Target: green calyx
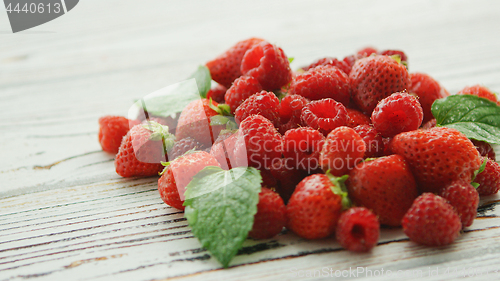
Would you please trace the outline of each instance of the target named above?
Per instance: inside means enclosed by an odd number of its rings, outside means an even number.
[[[485,169],[487,162],[487,158],[485,158],[483,162],[479,168],[478,170],[474,171],[474,172],[471,184],[473,187],[477,189],[478,188],[480,184],[475,182],[473,182],[476,178],[478,174],[482,173]]]
[[[342,209],[345,210],[349,209],[352,205],[352,203],[348,195],[347,186],[346,188],[345,182],[348,178],[349,176],[348,175],[344,175],[340,177],[336,177],[331,174],[329,169],[326,173],[326,174],[332,183],[333,184],[331,188],[332,192],[337,195],[341,196]]]
[[[146,123],[146,124],[141,125],[150,131],[151,131],[151,135],[149,137],[150,140],[157,141],[163,140],[163,142],[165,153],[170,150],[173,146],[175,142],[175,135],[171,134],[169,130],[168,126],[166,126],[162,125],[155,121],[151,121],[148,119]]]
[[[212,98],[210,98],[209,101],[209,107],[217,113],[222,116],[231,116],[230,106],[226,104],[218,104],[216,107],[213,103]]]

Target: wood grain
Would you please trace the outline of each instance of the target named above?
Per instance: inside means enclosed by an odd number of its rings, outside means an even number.
[[[169,278],[184,280],[265,280],[288,279],[333,278],[336,271],[362,268],[365,272],[349,278],[395,280],[407,279],[454,280],[453,269],[470,269],[477,280],[497,280],[500,258],[499,195],[482,199],[479,217],[452,246],[441,248],[422,247],[408,241],[400,229],[383,229],[379,245],[370,254],[356,254],[344,251],[333,239],[306,242],[286,230],[274,239],[259,241],[248,239],[228,269],[222,269],[192,235],[182,213],[164,204],[158,196],[155,177],[143,179],[121,179],[114,171],[113,156],[102,152],[97,141],[97,118],[109,114],[125,115],[133,100],[188,77],[196,67],[214,57],[239,40],[253,36],[263,37],[282,47],[288,55],[295,58],[292,67],[297,68],[323,56],[343,57],[367,45],[383,49],[403,49],[409,56],[411,72],[427,72],[453,93],[467,85],[482,84],[497,92],[500,88],[500,22],[500,3],[492,1],[363,1],[221,1],[114,1],[82,1],[64,17],[19,34],[11,34],[6,13],[0,12],[0,152],[0,280],[34,279],[39,280],[161,280]],[[384,275],[370,277],[366,272],[383,270],[408,272],[408,276]]]

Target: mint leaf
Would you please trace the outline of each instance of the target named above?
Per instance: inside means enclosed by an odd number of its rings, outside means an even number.
[[[437,125],[455,129],[465,134],[468,138],[496,144],[500,144],[500,107],[490,100],[471,95],[453,95],[442,99],[436,100],[433,104],[431,109],[433,114],[437,121]]]
[[[143,110],[147,112],[149,116],[168,117],[180,112],[192,101],[200,99],[200,96],[195,79],[192,79],[171,85],[156,91],[135,102],[133,106],[130,108],[128,116],[131,117],[137,116],[139,112]]]
[[[210,90],[211,86],[211,75],[209,70],[206,66],[202,65],[200,65],[195,73],[194,73],[188,78],[194,78],[196,81],[200,96],[201,96],[206,99],[206,95],[209,90]]]
[[[258,195],[261,190],[262,179],[259,171],[251,167],[238,167],[228,171],[210,165],[199,172],[186,187],[185,198],[185,216],[194,234],[199,240],[203,247],[207,249],[224,267],[228,267],[229,263],[241,247],[253,225],[254,216],[257,211]]]

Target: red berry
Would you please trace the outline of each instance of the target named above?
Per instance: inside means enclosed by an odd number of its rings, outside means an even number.
[[[395,93],[381,100],[372,112],[371,119],[376,130],[384,137],[390,137],[402,132],[415,130],[419,128],[423,119],[423,112],[419,102],[415,97],[406,93]]]
[[[235,156],[236,166],[251,166],[258,169],[265,168],[269,168],[275,160],[281,158],[282,152],[282,138],[270,121],[261,115],[253,115],[246,118],[241,124],[236,136],[237,138],[234,152]]]
[[[327,98],[331,98],[345,105],[345,106],[349,104],[350,96],[349,76],[343,71],[336,67],[328,65],[322,65],[311,69],[295,77],[290,86],[290,94],[297,94],[305,97],[311,100],[317,100]]]
[[[206,97],[207,99],[211,99],[216,102],[219,103],[223,103],[225,100],[225,94],[227,90],[227,89],[225,86],[218,84],[214,87],[213,87],[207,92]]]
[[[263,39],[255,38],[251,38],[239,42],[218,57],[211,61],[207,62],[206,66],[209,68],[212,79],[218,83],[228,88],[230,87],[234,80],[242,75],[241,70],[241,63],[243,58],[245,54],[250,48],[259,43],[264,41]]]
[[[126,135],[130,128],[139,123],[134,120],[130,120],[124,117],[118,116],[105,116],[98,119],[99,126],[98,139],[103,151],[116,154],[118,151],[123,138]]]
[[[335,176],[341,176],[345,174],[355,166],[357,162],[362,161],[366,148],[364,141],[353,129],[343,126],[344,127],[339,127],[329,133],[322,148],[319,159],[320,165],[324,171],[330,170],[330,173]]]
[[[458,237],[462,228],[460,218],[451,205],[447,203],[445,199],[432,193],[424,193],[416,199],[413,204],[403,218],[402,222],[403,230],[410,240],[422,245],[433,246],[442,246],[450,244]]]
[[[283,142],[284,146],[283,153],[285,158],[291,158],[297,168],[310,172],[319,169],[319,156],[325,140],[325,137],[317,130],[307,127],[299,128],[288,130],[283,137]]]
[[[202,99],[198,100],[195,100],[191,102],[185,107],[181,113],[177,124],[176,133],[176,140],[180,140],[189,137],[194,139],[205,147],[210,147],[224,126],[220,125],[214,126],[210,125],[211,117],[218,115],[216,111],[210,107],[208,99]],[[218,106],[216,102],[212,101],[213,106]]]
[[[342,207],[341,200],[341,196],[333,193],[331,188],[333,184],[326,174],[314,174],[303,179],[296,187],[286,207],[287,221],[287,227],[296,234],[301,237],[308,239],[317,239],[327,237],[333,234],[340,216]]]
[[[262,86],[264,90],[270,91],[279,89],[289,83],[292,78],[292,73],[289,64],[289,60],[281,48],[267,42],[261,42],[246,52],[242,60],[241,67],[241,71],[243,75],[251,76],[256,78]]]
[[[346,108],[348,116],[348,121],[347,126],[353,128],[359,125],[367,125],[371,123],[370,118],[358,110],[349,108]]]
[[[194,138],[187,137],[176,142],[170,151],[168,151],[168,157],[169,161],[171,161],[177,158],[187,152],[191,150],[201,150],[203,147],[203,145],[193,139]]]
[[[360,125],[353,128],[360,136],[363,140],[365,144],[366,148],[364,158],[368,158],[377,157],[384,155],[384,142],[382,137],[374,127],[369,125]]]
[[[318,60],[308,66],[302,68],[302,70],[307,71],[318,66],[330,65],[333,66],[337,67],[341,70],[348,75],[350,71],[352,66],[350,65],[345,61],[341,61],[336,58],[326,57]]]
[[[400,57],[401,62],[404,62],[408,68],[408,58],[406,54],[403,51],[399,50],[385,50],[383,51],[379,51],[378,54],[383,55],[390,56],[399,55]]]
[[[437,120],[433,118],[422,125],[422,129],[424,130],[428,130],[428,129],[436,127],[437,123]]]
[[[346,126],[348,121],[348,117],[346,109],[342,104],[330,98],[326,98],[321,100],[313,101],[303,107],[301,115],[301,120],[303,124],[318,130],[325,135],[326,135],[334,129],[341,126]]]
[[[422,108],[424,117],[423,119],[423,123],[427,122],[434,118],[431,111],[431,107],[434,101],[438,99],[443,98],[447,96],[446,92],[437,81],[430,76],[426,74],[422,73],[410,73],[411,81],[411,85],[408,91],[413,94],[417,96]]]
[[[259,83],[256,78],[248,76],[242,76],[234,81],[233,85],[228,89],[225,95],[225,102],[229,105],[231,109],[231,113],[234,113],[238,106],[242,103],[248,98],[254,94],[262,91],[262,87]]]
[[[479,154],[470,140],[464,135],[457,130],[444,127],[437,127],[427,130],[418,130],[402,133],[395,136],[390,143],[390,150],[396,154],[402,155],[410,166],[419,186],[420,191],[426,191],[438,193],[444,186],[455,180],[462,179],[466,181],[471,181],[474,173],[480,166],[481,162]]]
[[[162,161],[166,161],[163,139],[154,140],[150,139],[152,132],[145,127],[145,125],[139,124],[132,127],[132,128],[123,139],[115,159],[115,166],[117,174],[123,177],[130,177],[141,176],[143,177],[157,175],[163,168],[160,162]]]
[[[302,110],[302,108],[310,101],[302,96],[298,95],[287,95],[281,100],[280,107],[280,118],[279,133],[284,134],[290,129],[297,128],[301,126],[301,122],[300,118]]]
[[[249,116],[252,115],[261,115],[265,117],[270,121],[276,126],[278,126],[279,120],[279,116],[280,102],[276,95],[272,92],[262,91],[251,96],[238,106],[235,112],[235,119],[238,124]]]
[[[403,91],[409,88],[411,81],[406,67],[392,58],[387,56],[378,55],[374,55],[369,57],[357,60],[352,69],[349,75],[351,83],[352,98],[358,107],[365,113],[370,114],[373,110],[379,101],[393,93]]]
[[[498,101],[498,97],[486,87],[484,86],[479,85],[476,85],[472,86],[468,86],[459,91],[457,94],[462,94],[474,95],[480,97],[485,98],[491,101],[495,102],[499,105],[500,105],[500,101]]]
[[[286,222],[286,209],[283,201],[279,195],[264,186],[259,194],[259,201],[257,205],[257,212],[254,217],[254,222],[251,230],[248,234],[249,237],[257,239],[266,239],[274,237],[281,232]]]
[[[379,218],[380,224],[391,226],[400,226],[402,218],[412,204],[418,193],[416,182],[405,161],[400,155],[392,155],[360,163],[349,173],[349,177],[347,184],[349,196],[356,205],[363,206],[373,211]]]
[[[485,156],[494,161],[496,161],[496,156],[495,152],[493,148],[489,143],[482,141],[475,140],[471,139],[472,142],[480,154],[481,156]]]
[[[366,252],[371,250],[377,244],[380,232],[380,226],[376,215],[366,208],[362,207],[353,207],[342,213],[339,219],[336,231],[336,238],[342,247],[348,250],[358,252]]]
[[[479,195],[484,196],[496,194],[500,189],[500,164],[488,158],[484,171],[478,174],[474,180],[477,184],[478,182],[479,186],[477,189]],[[481,157],[481,163],[486,159],[483,157]]]
[[[232,168],[237,166],[236,162],[235,147],[237,138],[235,133],[228,131],[230,132],[221,133],[211,148],[210,153],[212,155],[216,158],[220,165],[223,169],[228,170]]]
[[[450,183],[441,191],[439,195],[445,199],[453,206],[460,217],[462,227],[467,227],[471,225],[476,217],[477,213],[477,209],[479,202],[479,195],[476,189],[468,182],[462,180],[458,180]]]
[[[357,51],[357,55],[363,57],[367,57],[373,54],[375,54],[379,51],[376,48],[369,46]]]
[[[277,180],[276,190],[286,204],[287,203],[295,189],[295,188],[305,177],[309,175],[306,171],[298,168],[294,160],[290,158],[282,158],[278,160],[280,161],[275,161],[270,168],[271,175]]]
[[[208,153],[203,151],[199,151],[189,154],[187,154],[170,162],[163,172],[162,176],[158,180],[158,190],[163,201],[168,205],[184,211],[184,207],[183,205],[185,188],[196,174],[204,168],[208,166],[214,166],[221,167],[214,157]]]

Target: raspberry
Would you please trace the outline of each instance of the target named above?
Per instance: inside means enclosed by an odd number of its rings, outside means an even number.
[[[276,190],[284,201],[286,203],[287,203],[295,189],[295,187],[299,184],[301,180],[305,178],[309,174],[304,170],[298,169],[294,160],[290,158],[282,158],[278,160],[280,161],[275,161],[270,168],[270,172],[277,181]]]
[[[367,114],[371,113],[379,101],[394,93],[408,89],[411,83],[409,74],[405,66],[391,57],[380,55],[372,55],[372,56],[360,59],[356,61],[349,75],[353,100],[360,109]]]
[[[378,54],[383,55],[390,56],[399,55],[400,57],[401,62],[404,62],[408,67],[408,58],[406,54],[402,51],[398,50],[386,50],[382,51],[379,51]]]
[[[281,158],[282,152],[282,138],[270,121],[261,115],[251,115],[241,122],[240,127],[237,133],[234,153],[237,166],[251,166],[258,169],[265,168],[269,168],[275,159]]]
[[[419,128],[423,119],[423,112],[419,102],[415,97],[406,93],[395,93],[380,101],[372,112],[371,119],[375,128],[383,137],[390,137],[402,132],[415,130]]]
[[[330,65],[333,66],[337,67],[341,70],[348,75],[350,71],[352,66],[350,66],[347,62],[338,60],[337,58],[326,57],[318,60],[308,66],[302,68],[302,70],[307,71],[318,66]]]
[[[207,99],[211,99],[210,98],[214,101],[218,103],[222,103],[226,100],[224,100],[227,89],[225,86],[218,84],[214,87],[213,87],[207,92],[206,97]]]
[[[484,86],[479,85],[475,85],[473,86],[468,86],[464,88],[457,93],[458,95],[463,94],[474,95],[480,97],[485,98],[491,101],[495,102],[499,105],[500,105],[500,101],[498,101],[498,97],[486,87]]]
[[[257,205],[257,212],[254,217],[254,222],[251,230],[248,234],[249,237],[257,239],[266,239],[271,238],[279,234],[285,225],[286,221],[286,209],[283,201],[278,194],[267,188],[263,187],[259,195],[259,201]]]
[[[422,108],[424,117],[423,119],[423,123],[427,122],[434,118],[431,111],[431,107],[434,101],[441,98],[448,96],[439,83],[429,75],[422,73],[410,73],[411,85],[408,91],[417,96]]]
[[[168,153],[168,157],[169,161],[171,161],[181,156],[185,153],[190,150],[201,150],[203,147],[203,145],[193,139],[194,138],[187,137],[176,142],[172,148]]]
[[[480,185],[477,189],[479,195],[484,196],[496,194],[500,188],[500,165],[496,162],[488,158],[484,171],[478,174],[474,181]],[[481,163],[486,159],[483,157],[481,157]]]
[[[367,57],[378,52],[378,50],[373,47],[369,46],[359,50],[358,50],[356,54],[361,57]]]
[[[384,153],[384,144],[382,136],[378,132],[373,126],[367,125],[360,125],[353,128],[361,137],[365,143],[366,149],[365,153],[364,158],[369,158],[382,156]]]
[[[426,130],[436,127],[437,123],[437,120],[436,119],[432,119],[428,121],[422,125],[422,129]]]
[[[130,120],[124,117],[118,116],[105,116],[98,119],[99,126],[98,139],[103,151],[111,153],[116,154],[118,151],[123,138],[126,135],[130,128],[139,123],[134,120]]]
[[[364,141],[353,129],[343,126],[344,127],[339,127],[329,133],[322,148],[319,161],[324,172],[330,170],[330,173],[335,176],[341,176],[345,174],[355,166],[357,162],[362,161],[366,148]]]
[[[283,153],[285,158],[290,158],[294,162],[296,167],[309,172],[319,168],[319,156],[325,140],[325,137],[317,130],[307,127],[299,128],[288,130],[283,137],[284,148]]]
[[[348,121],[347,126],[353,128],[359,125],[367,125],[371,123],[370,118],[358,110],[349,108],[346,108],[348,116]]]
[[[249,97],[254,94],[262,91],[262,87],[254,77],[244,76],[235,80],[232,86],[226,91],[224,99],[225,99],[225,103],[229,105],[231,109],[231,113],[234,113],[237,107],[242,103]]]
[[[287,228],[299,236],[308,239],[318,239],[327,237],[335,233],[337,222],[340,216],[342,207],[341,200],[341,196],[333,193],[332,188],[333,184],[326,174],[314,174],[303,179],[296,187],[286,207],[287,221]]]
[[[320,100],[313,101],[306,105],[302,108],[301,119],[302,123],[308,126],[318,130],[325,135],[334,129],[341,126],[346,126],[348,121],[348,117],[346,109],[342,104],[332,99],[328,98]]]
[[[267,42],[262,42],[254,46],[244,54],[241,64],[241,71],[243,75],[251,76],[256,78],[262,86],[264,90],[270,91],[279,89],[289,83],[292,78],[292,73],[289,65],[289,61],[282,49]]]
[[[287,95],[281,100],[280,107],[280,120],[281,124],[280,124],[278,129],[281,134],[285,134],[289,129],[297,128],[301,126],[301,122],[300,118],[302,109],[309,101],[308,99],[299,95]]]
[[[410,240],[422,245],[433,246],[441,246],[451,244],[459,235],[461,228],[460,218],[451,205],[447,203],[445,199],[432,193],[424,193],[416,199],[413,204],[403,218],[402,222],[403,230]]]
[[[261,168],[263,169],[259,169],[261,177],[262,177],[262,184],[261,182],[262,187],[264,187],[276,189],[277,185],[278,187],[278,182],[269,169]]]
[[[255,45],[264,41],[263,39],[255,38],[251,38],[239,42],[233,46],[225,52],[213,60],[206,63],[206,66],[209,68],[212,79],[218,83],[228,88],[230,87],[234,80],[242,75],[241,70],[241,66],[242,60],[245,54],[249,49]]]
[[[489,158],[494,161],[496,161],[496,155],[494,150],[490,144],[486,142],[475,140],[471,140],[474,145],[480,154],[481,156],[485,156]]]
[[[460,217],[461,221],[462,227],[467,227],[471,225],[476,217],[477,213],[477,209],[479,202],[479,195],[476,189],[468,182],[461,180],[453,181],[442,190],[439,195],[445,199],[453,206]]]
[[[318,100],[326,98],[331,98],[347,106],[349,104],[350,96],[350,88],[348,75],[337,67],[328,65],[322,65],[311,69],[295,77],[290,86],[290,94],[297,94],[305,97],[311,100]]]
[[[336,238],[342,247],[348,250],[358,252],[365,252],[370,251],[373,247],[377,245],[380,231],[380,226],[376,215],[366,208],[362,207],[353,207],[342,213],[339,219],[336,231]]]
[[[251,115],[261,115],[265,117],[272,122],[274,126],[278,126],[279,121],[279,117],[280,101],[273,92],[262,91],[251,96],[247,99],[240,105],[239,105],[235,111],[235,119],[238,124],[246,118]]]

